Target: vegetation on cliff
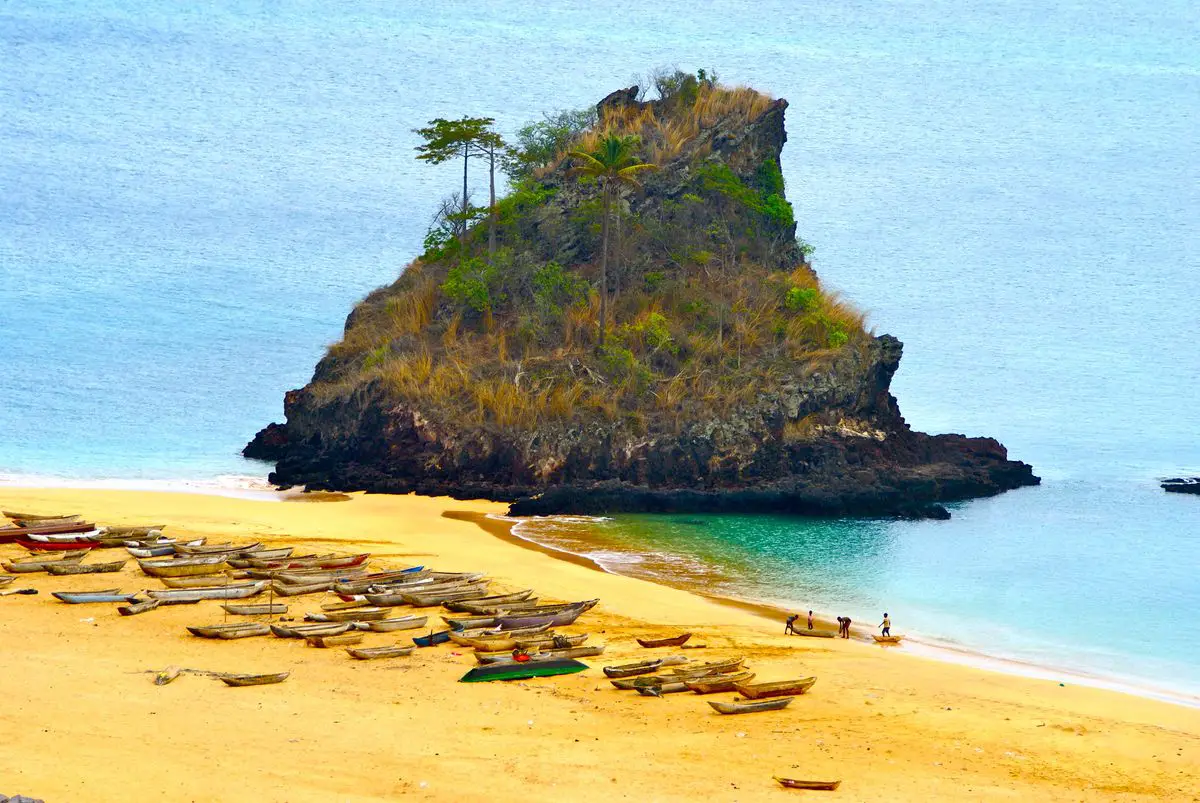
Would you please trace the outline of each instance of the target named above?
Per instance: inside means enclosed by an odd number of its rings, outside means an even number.
[[[608,421],[637,434],[676,427],[680,420],[750,402],[801,371],[817,371],[843,350],[862,349],[870,342],[860,313],[823,289],[807,262],[807,247],[798,242],[779,164],[783,104],[751,89],[724,87],[707,78],[678,74],[661,99],[643,103],[627,90],[609,97],[596,114],[560,114],[528,129],[504,162],[520,181],[493,208],[469,209],[461,196],[435,223],[422,254],[393,285],[371,293],[350,316],[343,340],[330,348],[309,389],[319,398],[346,396],[365,384],[379,387],[387,398],[418,403],[424,415],[475,427],[529,430],[557,422]],[[598,166],[620,157],[623,166],[652,165],[634,181],[607,181]],[[495,215],[495,246],[489,250],[490,229],[489,210]],[[779,125],[763,124],[774,113]]]

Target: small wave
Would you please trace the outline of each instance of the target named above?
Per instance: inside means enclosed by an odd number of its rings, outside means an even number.
[[[223,475],[206,479],[168,479],[122,478],[78,479],[46,475],[0,474],[0,487],[36,489],[45,488],[91,490],[140,491],[174,493],[190,493],[262,500],[278,500],[281,494],[264,477],[251,475]]]

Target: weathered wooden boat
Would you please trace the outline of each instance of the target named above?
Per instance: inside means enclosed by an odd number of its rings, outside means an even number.
[[[430,647],[449,642],[449,631],[432,632],[426,636],[413,637],[413,642],[418,647]]]
[[[263,548],[263,544],[258,542],[242,545],[236,545],[229,542],[217,544],[190,545],[179,543],[175,544],[175,551],[182,556],[221,555],[225,557],[236,555],[255,553]]]
[[[490,649],[511,649],[517,645],[516,641],[520,639],[533,640],[550,630],[548,624],[511,631],[501,631],[491,628],[475,628],[460,630],[450,630],[450,637],[455,643],[465,647],[478,648],[482,645],[496,644],[501,645]]]
[[[103,536],[122,537],[129,539],[142,539],[151,537],[155,534],[160,534],[168,526],[164,524],[151,525],[120,526],[112,525],[105,526],[102,530]]]
[[[582,603],[555,613],[543,615],[510,615],[498,616],[495,625],[501,629],[506,630],[545,623],[553,627],[567,626],[573,623],[596,603],[592,602],[591,604]]]
[[[389,608],[368,607],[347,610],[305,614],[305,620],[316,622],[367,622],[381,620],[387,618],[390,612]]]
[[[887,636],[873,635],[873,639],[878,643],[888,645],[898,645],[904,637],[903,635]]]
[[[55,543],[34,541],[22,538],[15,540],[17,544],[31,552],[40,553],[50,553],[68,551],[73,551],[81,549],[94,549],[99,547],[99,543],[94,541],[89,543]]]
[[[833,638],[837,635],[834,631],[820,630],[795,629],[792,633],[794,635],[807,637],[828,638]]]
[[[46,564],[64,562],[79,563],[89,550],[76,550],[71,552],[56,553],[51,556],[41,555],[4,562],[3,567],[5,571],[11,574],[21,574],[41,572],[46,572]]]
[[[429,577],[423,566],[416,566],[408,569],[365,574],[354,579],[340,582],[333,589],[340,594],[362,594],[369,590],[375,585],[396,582],[414,583],[418,582],[433,583],[433,578]]]
[[[430,607],[439,606],[448,601],[478,598],[487,594],[487,583],[483,582],[478,586],[455,591],[427,592],[419,592],[401,593],[402,598],[415,607]]]
[[[81,517],[80,514],[53,514],[35,513],[11,511],[0,511],[0,514],[14,521],[31,520],[39,521],[42,520],[59,520],[63,521],[72,520],[77,520]]]
[[[154,599],[167,600],[238,599],[248,598],[262,592],[266,585],[265,581],[252,582],[202,588],[152,590],[146,591],[147,595]]]
[[[56,561],[45,564],[47,573],[54,576],[119,572],[125,566],[126,560],[112,562],[88,564],[72,561]]]
[[[354,600],[322,603],[321,608],[322,612],[335,612],[372,607],[369,602],[364,596]]]
[[[841,781],[821,781],[784,778],[777,776],[773,776],[773,779],[786,788],[796,789],[826,791],[835,791],[839,788]]]
[[[170,560],[162,559],[139,559],[138,562],[144,573],[154,577],[176,577],[220,573],[224,571],[228,566],[223,556],[217,556]]]
[[[692,678],[707,674],[727,673],[737,671],[744,662],[745,658],[736,658],[691,666],[677,667],[668,670],[670,674],[681,676],[687,676]]]
[[[290,547],[282,548],[262,549],[247,553],[239,551],[233,552],[229,558],[230,565],[236,568],[249,568],[251,559],[264,560],[276,560],[290,557],[294,550]]]
[[[280,623],[270,625],[271,632],[278,638],[305,638],[309,636],[323,635],[337,635],[345,633],[352,629],[352,623],[326,623],[287,625]]]
[[[608,678],[624,678],[642,675],[649,675],[664,667],[686,664],[689,660],[684,656],[665,656],[665,657],[626,664],[604,667],[603,671]]]
[[[232,579],[229,574],[204,574],[180,577],[164,577],[158,578],[167,588],[178,589],[213,587],[229,583]]]
[[[121,616],[131,616],[136,615],[154,610],[160,606],[161,602],[158,600],[152,600],[141,602],[136,602],[131,604],[118,606],[117,610]]]
[[[531,661],[542,661],[569,658],[573,659],[596,656],[602,654],[606,648],[603,644],[593,646],[583,646],[558,649],[548,649],[536,652],[526,653]],[[506,652],[488,653],[475,652],[475,656],[478,663],[484,665],[518,663],[511,650]]]
[[[410,655],[415,648],[414,646],[384,646],[372,648],[347,648],[346,651],[350,656],[358,660],[372,660],[406,656]]]
[[[280,569],[291,569],[314,568],[327,569],[350,568],[360,566],[370,558],[370,552],[353,555],[337,555],[333,554],[300,559],[288,558],[281,560],[266,560],[250,559],[251,565],[255,568]]]
[[[574,659],[555,659],[553,660],[508,664],[501,664],[475,667],[460,678],[460,682],[479,682],[509,680],[517,680],[577,673],[586,670],[588,666]]]
[[[23,539],[32,540],[32,535],[67,534],[77,534],[95,531],[95,523],[85,522],[69,522],[62,524],[32,527],[22,527],[18,526],[0,527],[0,543],[9,543]]]
[[[589,633],[568,635],[554,634],[538,634],[509,639],[501,638],[497,639],[487,638],[468,639],[461,645],[473,649],[477,652],[490,653],[521,649],[529,651],[543,651],[549,649],[562,649],[581,646],[588,639]]]
[[[281,683],[290,676],[290,672],[272,674],[223,674],[217,676],[220,680],[230,686],[239,687],[277,684]]]
[[[349,633],[327,636],[310,636],[306,637],[306,641],[309,646],[320,648],[341,647],[349,646],[361,643],[364,637],[361,633],[355,632],[347,632]]]
[[[103,589],[105,590],[82,592],[52,592],[52,596],[68,604],[97,603],[138,603],[137,592],[125,594],[118,589]]]
[[[61,544],[71,544],[100,545],[98,530],[93,529],[88,531],[63,534],[30,533],[28,540],[40,543]]]
[[[257,570],[251,569],[245,570],[250,576],[266,576],[284,583],[300,585],[321,582],[329,582],[331,585],[346,580],[351,580],[363,572],[359,569],[352,568],[341,570],[326,570],[322,569],[310,570]]]
[[[10,584],[15,581],[16,577],[14,576],[0,576],[0,586],[5,586]]]
[[[642,696],[660,697],[665,694],[671,694],[687,692],[689,690],[685,682],[677,679],[669,679],[655,684],[634,682],[633,688]]]
[[[323,593],[331,590],[333,582],[323,582],[302,584],[293,584],[283,583],[277,580],[270,580],[274,594],[287,597],[318,593]]]
[[[792,697],[780,697],[762,700],[722,702],[716,701],[707,701],[712,708],[722,714],[740,714],[774,710],[779,710],[789,705],[796,698]]]
[[[79,523],[79,516],[75,516],[68,518],[27,519],[14,520],[14,524],[19,527],[23,527],[27,529],[35,529],[41,527],[54,527],[66,524],[72,524]]]
[[[732,674],[722,674],[702,676],[698,678],[685,680],[684,682],[690,690],[698,694],[707,694],[725,692],[733,692],[736,683],[749,683],[755,676],[754,672],[741,672]]]
[[[466,617],[460,616],[454,617],[442,616],[441,618],[452,630],[461,631],[479,628],[495,628],[495,624],[497,617],[494,615],[486,615],[482,616],[472,616]],[[371,599],[371,595],[368,595],[368,599]]]
[[[532,589],[525,589],[521,591],[506,594],[492,595],[472,600],[451,600],[444,603],[444,607],[451,611],[472,613],[461,606],[466,605],[474,606],[481,605],[499,605],[503,603],[509,603],[528,602],[532,593]]]
[[[288,605],[283,603],[261,604],[249,604],[223,603],[222,606],[226,612],[232,615],[254,616],[271,615],[279,615],[286,614],[288,610]]]
[[[241,622],[202,626],[187,626],[187,630],[195,636],[211,639],[237,639],[249,637],[264,636],[270,632],[270,628],[264,624],[249,622]]]
[[[370,621],[366,623],[369,630],[375,632],[389,632],[420,628],[426,625],[428,616],[407,616],[403,617],[387,618],[380,620]]]
[[[651,639],[636,638],[636,640],[641,647],[646,648],[675,647],[681,646],[689,640],[692,634],[688,632],[676,636],[663,638]]]
[[[147,547],[124,547],[130,556],[137,558],[147,558],[166,557],[174,554],[174,545],[170,544]],[[103,541],[101,546],[108,546]]]
[[[802,695],[814,685],[817,679],[816,677],[807,677],[801,679],[753,684],[745,683],[735,684],[735,691],[749,699],[762,699],[774,697]]]

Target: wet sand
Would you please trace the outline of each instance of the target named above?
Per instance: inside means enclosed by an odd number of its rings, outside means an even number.
[[[1200,787],[1200,711],[1104,690],[1007,675],[928,659],[854,640],[784,637],[778,618],[667,587],[615,575],[510,542],[501,522],[475,522],[503,506],[419,497],[357,496],[348,501],[298,503],[170,493],[58,489],[0,490],[0,508],[79,512],[108,525],[169,521],[169,532],[326,551],[371,551],[379,567],[423,563],[439,569],[487,571],[501,589],[533,588],[546,599],[602,598],[599,606],[564,631],[591,633],[588,643],[609,646],[581,675],[499,684],[457,684],[474,660],[454,644],[415,652],[408,658],[358,663],[337,649],[321,650],[270,637],[226,642],[193,638],[183,626],[224,621],[218,601],[171,607],[124,619],[111,605],[65,605],[48,596],[51,590],[159,588],[131,562],[120,574],[54,578],[39,574],[19,577],[8,589],[33,587],[42,593],[0,597],[0,740],[0,793],[56,800],[140,800],[383,801],[407,795],[433,800],[776,800],[788,794],[770,776],[843,780],[838,796],[846,800],[1197,800]],[[781,712],[721,717],[690,692],[655,700],[612,689],[598,667],[676,650],[643,650],[633,639],[685,631],[707,647],[688,654],[699,661],[743,655],[762,681],[817,675],[817,685]],[[185,674],[169,686],[154,686],[152,672],[170,665],[209,671],[294,673],[283,685],[233,690],[202,674]],[[289,598],[291,618],[320,607],[321,596]],[[412,633],[367,634],[363,647],[406,642]],[[0,545],[0,558],[24,554],[15,545]],[[118,559],[113,549],[91,560]]]

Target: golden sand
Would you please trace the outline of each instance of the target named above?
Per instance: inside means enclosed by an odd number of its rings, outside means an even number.
[[[917,657],[859,641],[783,637],[781,621],[681,591],[596,570],[499,539],[460,515],[499,512],[503,506],[432,498],[367,496],[326,504],[247,500],[176,493],[6,489],[0,493],[0,508],[84,513],[104,524],[171,523],[168,532],[330,551],[370,551],[380,567],[422,563],[439,569],[487,571],[501,588],[533,588],[546,599],[603,599],[567,632],[591,632],[589,643],[609,646],[584,674],[511,683],[459,684],[456,680],[475,663],[467,652],[450,644],[388,661],[354,662],[340,649],[323,650],[271,637],[224,642],[193,638],[183,625],[218,623],[225,618],[218,602],[170,607],[123,619],[112,605],[65,605],[48,596],[51,590],[158,588],[131,563],[119,574],[54,578],[39,574],[18,577],[7,589],[33,587],[42,593],[0,597],[0,793],[64,801],[384,801],[406,796],[432,800],[707,801],[779,800],[823,793],[783,791],[771,775],[844,782],[831,799],[862,801],[982,800],[1200,800],[1200,711],[1108,691],[1006,675]],[[707,660],[743,655],[761,682],[816,674],[817,686],[782,712],[722,717],[692,693],[649,699],[611,688],[597,668],[659,653],[639,648],[633,637],[669,635],[684,630],[707,647],[689,655]],[[200,671],[293,672],[283,685],[237,689],[188,671],[171,685],[155,686],[153,673],[171,665]],[[286,599],[296,619],[320,606],[319,595]],[[411,633],[367,634],[363,647],[408,642]],[[0,557],[22,554],[15,545],[0,545]]]

